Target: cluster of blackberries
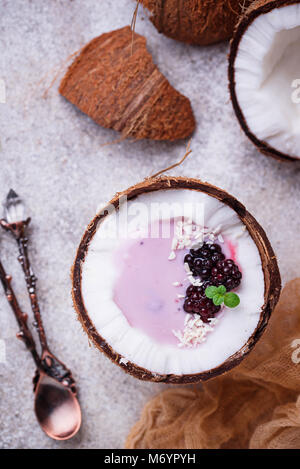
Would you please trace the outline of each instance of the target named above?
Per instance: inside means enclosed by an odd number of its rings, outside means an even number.
[[[199,314],[204,322],[208,322],[208,319],[213,317],[220,309],[220,306],[216,306],[211,299],[208,299],[205,294],[205,289],[209,286],[217,286],[224,285],[228,292],[238,287],[241,281],[242,275],[238,267],[232,259],[225,260],[225,256],[222,252],[221,246],[217,244],[204,243],[200,249],[191,249],[189,254],[185,255],[184,262],[187,263],[194,277],[199,277],[204,283],[200,286],[189,286],[186,292],[186,296],[184,304],[184,310],[189,313]]]

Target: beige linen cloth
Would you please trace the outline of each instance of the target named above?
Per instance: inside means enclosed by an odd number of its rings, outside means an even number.
[[[199,449],[240,448],[277,449],[300,448],[300,277],[287,284],[283,291],[278,305],[263,336],[254,349],[238,367],[224,375],[202,384],[192,387],[173,387],[159,394],[145,406],[140,419],[131,430],[125,445],[128,449],[140,448],[155,449]]]

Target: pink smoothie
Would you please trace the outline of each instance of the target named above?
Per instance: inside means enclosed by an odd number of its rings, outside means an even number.
[[[121,271],[114,292],[114,300],[132,326],[139,329],[161,343],[178,344],[178,339],[172,334],[172,329],[183,329],[186,314],[183,309],[184,298],[180,298],[176,295],[184,295],[189,282],[187,278],[183,260],[187,251],[178,251],[175,260],[167,260],[170,254],[171,238],[145,238],[134,241],[128,241],[116,254],[116,262]],[[179,282],[182,286],[174,286],[173,282]]]
[[[183,330],[186,314],[183,309],[184,298],[187,287],[190,285],[184,265],[184,257],[190,250],[176,250],[176,259],[168,260],[171,250],[172,235],[168,238],[147,238],[125,241],[115,254],[115,261],[120,274],[114,289],[114,301],[123,313],[131,326],[140,330],[160,343],[178,345],[178,339],[173,335],[172,330]],[[234,254],[233,245],[228,246],[227,241],[222,247],[224,251]],[[174,286],[174,282],[179,282],[180,286]]]

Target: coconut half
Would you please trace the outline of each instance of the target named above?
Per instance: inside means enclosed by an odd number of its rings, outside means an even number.
[[[171,0],[141,0],[142,5],[148,9],[151,13],[150,19],[159,32],[171,38],[191,44],[202,45],[207,45],[230,39],[232,35],[240,14],[243,9],[248,7],[253,0],[187,0],[183,1]]]
[[[281,286],[280,276],[275,255],[263,229],[241,203],[224,191],[195,179],[164,177],[144,181],[115,196],[112,200],[92,221],[85,232],[78,249],[72,272],[72,294],[75,308],[82,326],[96,347],[124,370],[137,378],[149,381],[171,383],[191,383],[209,379],[233,368],[248,354],[263,332],[279,298]],[[235,243],[238,254],[238,261],[243,273],[243,287],[238,291],[241,301],[240,306],[232,310],[227,309],[215,328],[198,347],[187,348],[155,340],[151,334],[132,324],[122,307],[116,303],[114,289],[122,268],[122,250],[128,239],[111,236],[112,218],[116,216],[121,228],[130,214],[130,225],[134,227],[148,226],[149,218],[145,217],[141,208],[148,208],[165,207],[172,203],[177,217],[181,216],[185,207],[203,207],[202,215],[193,217],[196,223],[202,223],[211,232],[220,233]],[[160,288],[164,296],[164,286],[168,290],[171,279],[161,271],[158,263],[157,275],[150,278],[154,304],[165,298],[156,297],[155,289]],[[130,299],[140,291],[141,276],[129,285],[123,285],[123,293]],[[121,262],[116,265],[113,258],[117,252]],[[154,253],[155,262],[159,262],[159,251]],[[153,310],[159,314],[159,307],[155,304]],[[140,263],[143,255],[142,251],[136,262]],[[143,241],[129,241],[143,245]],[[150,215],[150,221],[154,219],[157,215]],[[161,265],[167,261],[161,258]]]
[[[241,18],[232,41],[229,59],[229,73],[230,89],[233,106],[241,126],[246,134],[259,150],[282,161],[298,161],[300,157],[300,2],[293,0],[285,0],[267,1],[256,1]]]

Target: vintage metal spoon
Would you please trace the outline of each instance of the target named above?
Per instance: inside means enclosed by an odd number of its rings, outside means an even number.
[[[70,370],[59,360],[49,350],[43,325],[36,292],[36,278],[31,267],[28,255],[27,246],[28,240],[25,236],[25,231],[31,219],[24,216],[25,210],[23,202],[14,191],[10,189],[5,204],[5,218],[0,221],[1,226],[6,230],[12,233],[16,240],[19,248],[19,255],[18,259],[24,271],[25,279],[41,347],[41,358],[38,357],[32,336],[27,326],[27,317],[21,311],[11,287],[11,278],[7,276],[1,263],[0,275],[7,297],[14,311],[21,329],[20,337],[31,351],[38,367],[34,380],[35,402],[35,413],[42,428],[49,437],[59,440],[65,440],[71,438],[77,433],[81,425],[81,410],[77,397],[75,383]]]

